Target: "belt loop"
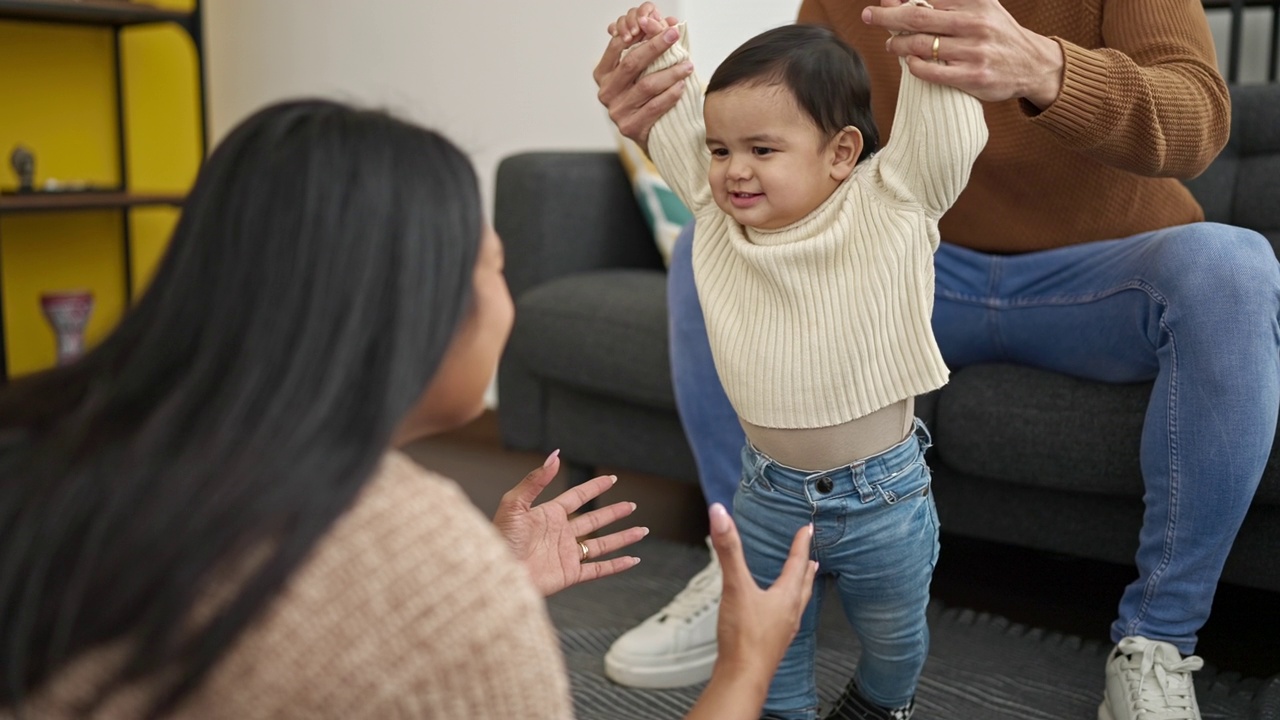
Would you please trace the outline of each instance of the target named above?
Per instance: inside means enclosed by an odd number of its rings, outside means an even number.
[[[933,445],[932,441],[931,434],[924,422],[918,417],[914,419],[915,430],[915,434],[920,444],[921,452],[927,451]]]
[[[751,461],[753,473],[757,476],[763,476],[765,470],[769,464],[771,459],[753,445],[748,440],[747,445]]]

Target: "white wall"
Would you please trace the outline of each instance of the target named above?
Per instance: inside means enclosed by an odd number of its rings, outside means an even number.
[[[545,0],[535,3],[506,0],[209,0],[205,3],[208,89],[211,139],[216,142],[234,125],[260,106],[283,98],[317,94],[385,107],[444,132],[474,158],[487,201],[491,201],[494,173],[501,157],[526,149],[596,149],[614,146],[607,115],[597,101],[591,72],[608,39],[604,28],[630,5],[630,0]],[[658,6],[666,13],[689,18],[698,26],[695,61],[705,76],[734,47],[757,31],[793,20],[800,0],[682,0]]]
[[[313,93],[384,107],[443,131],[474,157],[488,205],[497,163],[507,154],[528,149],[610,148],[614,144],[606,114],[596,101],[591,71],[606,41],[605,26],[631,4],[631,0],[543,0],[534,4],[517,0],[209,0],[205,3],[211,138],[216,140],[246,115],[271,101]],[[658,7],[690,22],[696,68],[705,80],[728,52],[754,33],[793,20],[800,0],[670,0]],[[1270,15],[1266,9],[1249,10],[1243,33],[1241,82],[1264,81]],[[1224,69],[1228,13],[1210,14]]]

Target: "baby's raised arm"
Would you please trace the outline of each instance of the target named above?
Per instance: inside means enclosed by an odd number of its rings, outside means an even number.
[[[708,177],[710,155],[706,145],[706,133],[703,113],[704,95],[703,85],[695,73],[691,73],[683,80],[684,88],[675,106],[658,119],[648,136],[648,152],[660,173],[690,210],[695,213],[713,203]],[[680,38],[644,71],[645,76],[663,71],[668,68],[690,61],[687,27],[682,23],[673,28],[680,33]]]
[[[901,80],[890,140],[880,153],[880,172],[883,183],[902,199],[918,203],[937,218],[949,209],[967,183],[974,162],[985,145],[988,135],[981,102],[961,90],[924,81],[912,75],[905,60],[900,60]],[[912,0],[916,4],[927,4],[920,0]]]

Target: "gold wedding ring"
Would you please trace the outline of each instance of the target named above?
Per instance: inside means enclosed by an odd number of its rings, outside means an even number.
[[[588,559],[589,555],[589,551],[588,547],[584,542],[580,541],[578,542],[581,552],[581,557],[580,562],[585,563]]]
[[[935,35],[933,40],[932,47],[932,59],[935,63],[939,61],[940,36]]]

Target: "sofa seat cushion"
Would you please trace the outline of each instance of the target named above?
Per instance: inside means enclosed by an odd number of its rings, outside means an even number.
[[[1145,411],[1151,391],[1151,383],[1120,385],[1083,380],[1018,365],[985,364],[966,367],[955,373],[937,400],[935,446],[939,460],[967,475],[1050,489],[1142,497],[1143,485],[1139,461],[1139,445]],[[1280,506],[1280,472],[1274,452],[1254,502]]]
[[[1151,385],[1105,385],[1016,365],[988,364],[967,367],[953,373],[948,385],[941,391],[936,410],[935,449],[944,463],[968,475],[1048,488],[1141,497],[1143,489],[1138,456],[1138,441]]]
[[[517,321],[506,350],[538,378],[593,394],[667,410],[675,410],[670,371],[665,272],[654,270],[604,270],[574,274],[549,281],[524,293],[516,301]]]

